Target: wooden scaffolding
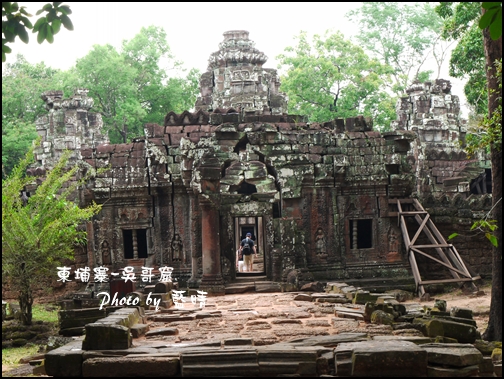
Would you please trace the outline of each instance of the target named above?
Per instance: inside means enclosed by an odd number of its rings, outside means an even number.
[[[424,285],[457,282],[463,283],[470,282],[474,287],[474,281],[481,279],[480,276],[472,276],[456,249],[453,245],[448,243],[436,227],[430,216],[417,199],[390,199],[389,204],[397,206],[397,212],[391,212],[388,214],[393,217],[397,213],[398,221],[398,226],[400,226],[418,293],[421,296],[425,294]],[[432,260],[448,268],[453,278],[454,279],[426,280],[422,280],[415,254],[419,254]],[[406,217],[413,217],[420,226],[411,239],[409,235],[406,222]],[[423,230],[431,244],[423,245],[416,244],[418,238]],[[436,253],[440,259],[435,257]]]

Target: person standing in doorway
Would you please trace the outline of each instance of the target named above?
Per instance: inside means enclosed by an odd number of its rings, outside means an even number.
[[[240,249],[243,255],[244,263],[244,267],[245,271],[252,272],[253,270],[253,257],[254,259],[253,253],[257,258],[257,253],[255,244],[251,237],[252,237],[251,233],[247,233],[246,238],[242,240],[240,245]]]

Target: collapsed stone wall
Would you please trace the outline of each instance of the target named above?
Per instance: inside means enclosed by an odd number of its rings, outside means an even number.
[[[491,207],[490,159],[485,154],[479,153],[469,159],[464,147],[467,130],[466,121],[461,118],[459,97],[451,93],[451,84],[448,80],[438,79],[433,82],[414,83],[406,90],[406,94],[396,103],[397,119],[391,126],[400,130],[409,130],[416,133],[418,138],[413,141],[408,156],[416,176],[416,182],[413,196],[417,197],[431,216],[437,227],[445,238],[454,233],[459,233],[458,237],[452,241],[464,255],[464,259],[474,271],[485,277],[491,276],[491,256],[488,252],[490,245],[482,233],[476,234],[469,231],[474,221],[484,218]],[[419,259],[419,263],[425,270],[441,277],[441,266],[430,260]]]

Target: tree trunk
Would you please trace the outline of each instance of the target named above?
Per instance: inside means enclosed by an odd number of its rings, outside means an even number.
[[[494,247],[492,253],[492,281],[491,300],[488,329],[483,333],[483,339],[490,341],[502,341],[502,249],[503,245],[502,236],[502,151],[500,146],[496,147],[493,143],[491,149],[492,177],[492,191],[493,217],[497,222],[497,228],[495,234],[498,244],[498,248]],[[489,118],[491,118],[498,105],[502,100],[502,90],[499,89],[499,83],[495,75],[496,71],[494,63],[497,60],[502,59],[502,37],[495,41],[491,38],[487,27],[483,32],[484,44],[487,70],[488,100],[488,104]]]
[[[30,284],[26,285],[23,282],[23,287],[20,291],[19,296],[19,301],[21,316],[21,320],[23,325],[32,325],[32,308],[33,300],[32,291],[30,287]]]

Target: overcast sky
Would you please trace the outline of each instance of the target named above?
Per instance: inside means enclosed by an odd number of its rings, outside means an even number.
[[[277,68],[276,56],[282,53],[287,46],[293,46],[295,42],[294,38],[302,29],[311,34],[323,34],[328,29],[341,31],[347,39],[358,33],[358,27],[344,17],[349,10],[359,8],[361,3],[330,2],[252,3],[245,2],[225,3],[174,3],[170,2],[154,3],[143,2],[123,3],[108,3],[66,2],[73,12],[70,16],[74,26],[74,31],[68,31],[62,26],[60,32],[55,36],[53,44],[45,42],[39,46],[36,40],[36,34],[30,34],[30,44],[25,44],[18,39],[11,45],[12,53],[7,55],[7,62],[14,60],[17,53],[23,54],[30,63],[44,62],[54,68],[67,69],[74,65],[77,59],[85,56],[95,44],[103,45],[110,44],[119,49],[122,41],[131,39],[144,27],[151,25],[163,27],[167,34],[167,41],[175,57],[183,62],[186,68],[196,68],[203,72],[207,70],[207,61],[210,54],[218,50],[218,45],[223,39],[223,32],[231,30],[249,30],[249,38],[255,42],[255,47],[267,55],[266,68]],[[453,85],[452,93],[460,96],[462,105],[465,102],[461,83],[456,79],[448,77],[446,61],[443,78],[451,80]],[[46,3],[24,3],[30,13],[34,15],[33,24],[38,17],[34,14]]]

